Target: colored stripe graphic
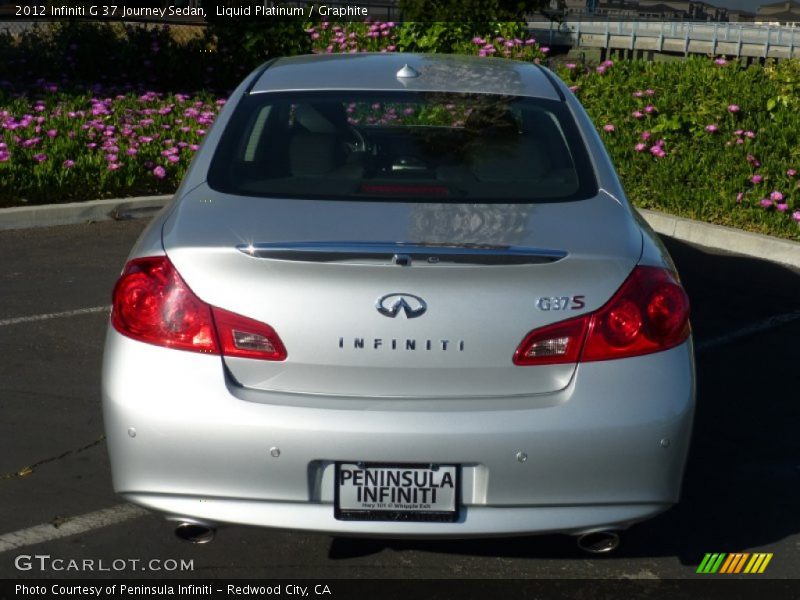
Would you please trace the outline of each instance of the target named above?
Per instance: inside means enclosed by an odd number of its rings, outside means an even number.
[[[749,553],[743,553],[735,568],[732,572],[739,574],[744,566],[747,559],[750,555]]]
[[[709,562],[712,555],[707,553],[704,557],[697,569],[696,573],[704,573],[706,572],[706,568]]]
[[[735,554],[730,554],[728,559],[725,563],[719,573],[739,573],[744,566],[746,560],[750,555],[747,553],[733,553]]]
[[[729,554],[725,553],[706,553],[696,572],[702,574],[738,574],[743,572],[747,574],[764,573],[767,566],[773,557],[773,553],[733,553]]]
[[[698,568],[697,573],[712,574],[717,572],[720,566],[727,555],[724,553],[707,553]]]
[[[723,564],[720,570],[721,573],[727,573],[731,567],[738,559],[739,555],[735,554],[729,554]]]
[[[767,565],[771,560],[774,554],[770,553],[757,553],[759,554],[754,554],[752,558],[745,569],[744,573],[763,573],[765,570]]]

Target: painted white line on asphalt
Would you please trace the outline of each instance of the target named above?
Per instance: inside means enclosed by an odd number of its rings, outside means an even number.
[[[32,322],[40,321],[58,318],[110,311],[111,305],[102,306],[87,308],[55,313],[49,313],[29,316],[4,319],[0,319],[0,326],[4,326]]]
[[[774,316],[752,324],[741,329],[732,332],[697,344],[695,349],[699,352],[709,350],[733,341],[737,339],[766,331],[787,323],[800,319],[800,310],[795,312]]]
[[[0,553],[62,538],[117,524],[149,514],[145,509],[129,504],[121,504],[116,506],[68,519],[57,527],[49,523],[40,525],[10,533],[0,535]]]

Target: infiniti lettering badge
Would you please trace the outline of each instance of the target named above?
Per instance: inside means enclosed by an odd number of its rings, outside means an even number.
[[[403,293],[391,293],[383,296],[377,300],[376,305],[378,312],[385,316],[393,318],[399,314],[401,310],[405,312],[406,318],[410,319],[419,317],[425,313],[427,309],[427,305],[425,301],[416,295]]]

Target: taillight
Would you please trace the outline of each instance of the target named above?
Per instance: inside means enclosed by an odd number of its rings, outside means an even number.
[[[543,365],[578,362],[589,322],[589,315],[559,322],[530,332],[518,347],[514,355],[513,362],[518,365]]]
[[[282,361],[288,355],[279,337],[273,329],[268,325],[219,308],[212,308],[222,350],[222,354],[226,356],[261,359],[265,360]]]
[[[668,349],[685,341],[689,335],[689,302],[686,293],[670,271],[659,267],[637,266],[609,302],[594,313],[552,324],[529,333],[515,352],[514,363],[520,365],[540,365],[595,361],[643,355]]]
[[[117,331],[136,340],[172,348],[211,354],[273,360],[285,360],[286,352],[280,339],[271,327],[265,324],[209,305],[199,299],[185,283],[166,256],[134,259],[128,263],[114,288],[111,321]]]
[[[689,302],[686,293],[670,271],[656,267],[639,266],[635,269],[615,295],[606,305],[593,314],[581,361],[591,361],[636,356],[669,349],[685,341],[689,335]]]
[[[178,349],[218,354],[218,347],[210,307],[197,298],[184,282],[166,257],[150,257],[131,260],[126,266],[114,289],[113,295],[112,324],[119,332],[137,340]]]

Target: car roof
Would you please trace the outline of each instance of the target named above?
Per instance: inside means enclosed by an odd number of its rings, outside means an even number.
[[[488,58],[460,55],[396,53],[356,53],[344,54],[305,55],[280,58],[268,65],[249,90],[251,94],[283,91],[358,90],[390,91],[397,90],[474,93],[486,93],[540,98],[554,100],[563,99],[545,70],[534,64],[492,57]],[[398,72],[406,65],[418,73],[416,77],[398,78]]]

